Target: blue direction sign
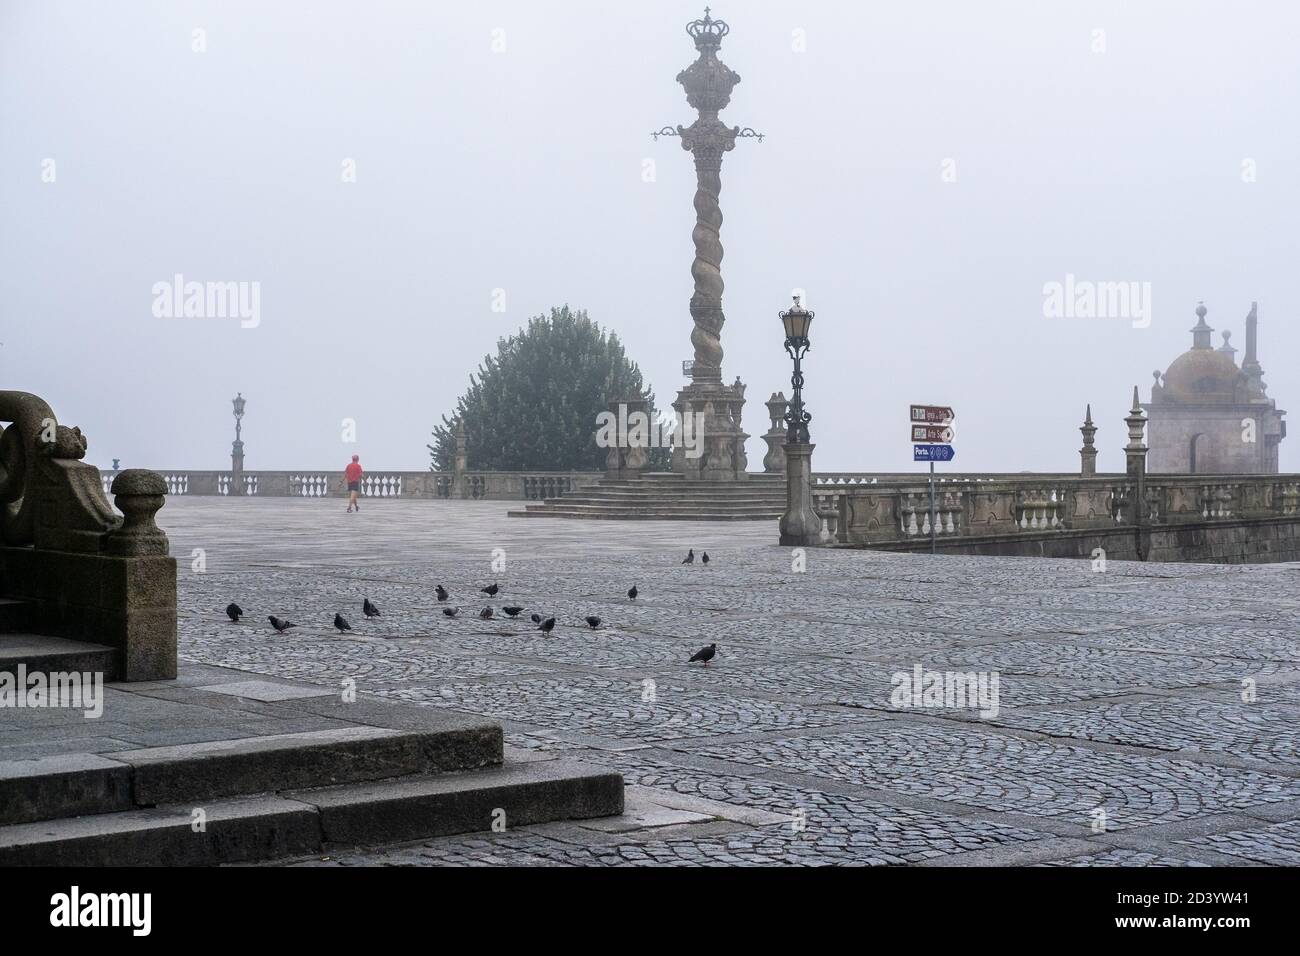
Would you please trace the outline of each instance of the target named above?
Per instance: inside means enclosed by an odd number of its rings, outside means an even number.
[[[955,456],[955,452],[952,446],[944,444],[930,445],[924,445],[916,444],[914,448],[914,461],[930,461],[947,462],[953,460]]]

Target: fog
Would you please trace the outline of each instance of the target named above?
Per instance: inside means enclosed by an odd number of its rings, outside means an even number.
[[[674,76],[697,55],[683,25],[702,14],[703,3],[77,2],[0,3],[0,364],[4,387],[37,392],[88,435],[93,463],[166,468],[228,468],[234,394],[246,397],[247,469],[339,468],[355,450],[370,468],[426,468],[429,433],[494,344],[555,304],[581,308],[621,338],[665,408],[682,384],[681,362],[689,357],[694,168],[676,140],[651,141],[651,131],[695,119]],[[731,2],[712,8],[732,26],[720,57],[743,77],[722,120],[766,134],[740,143],[723,161],[724,380],[747,382],[750,469],[762,467],[765,398],[790,384],[778,315],[798,287],[816,314],[805,370],[816,470],[915,470],[905,429],[911,401],[955,406],[958,469],[1076,471],[1084,404],[1092,402],[1101,470],[1120,470],[1130,392],[1190,346],[1198,299],[1244,349],[1244,315],[1259,300],[1260,361],[1279,407],[1300,406],[1296,233],[1300,172],[1299,6],[1279,3]],[[259,321],[156,317],[154,285],[184,279],[259,284]],[[1045,283],[1085,281],[1150,283],[1150,319],[1046,316]],[[1281,444],[1281,469],[1300,471],[1300,436]],[[343,419],[355,420],[357,444],[344,442]]]

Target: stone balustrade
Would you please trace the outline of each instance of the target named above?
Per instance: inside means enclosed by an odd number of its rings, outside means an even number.
[[[1234,539],[1238,552],[1258,558],[1257,550],[1275,554],[1272,560],[1287,560],[1293,534],[1300,550],[1300,475],[1146,475],[1144,510],[1138,515],[1136,487],[1127,475],[1115,474],[1087,477],[1025,473],[1013,475],[970,475],[936,481],[934,536],[949,551],[977,553],[1033,553],[1087,556],[1081,544],[1136,530],[1158,537],[1156,548],[1191,548],[1207,560],[1223,557],[1203,532],[1230,525],[1243,532]],[[909,549],[931,538],[930,492],[926,476],[834,473],[814,476],[813,495],[816,510],[833,530],[832,541],[841,545]],[[1078,539],[1074,544],[1044,545],[1054,539]]]
[[[523,500],[538,500],[561,497],[597,483],[602,475],[596,472],[471,472],[457,473],[381,471],[365,472],[361,481],[361,496],[369,498]],[[346,484],[340,471],[308,470],[278,471],[246,471],[238,474],[228,471],[160,470],[169,496],[226,496],[318,498],[347,496]],[[100,479],[106,494],[117,473],[110,470],[101,470]]]

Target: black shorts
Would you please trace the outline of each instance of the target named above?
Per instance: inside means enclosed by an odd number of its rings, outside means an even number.
[[[359,492],[360,488],[360,484],[359,480],[357,481],[350,481],[346,484],[349,492]]]

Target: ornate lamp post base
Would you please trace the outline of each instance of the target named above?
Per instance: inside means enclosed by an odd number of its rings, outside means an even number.
[[[806,443],[788,443],[784,446],[787,474],[787,509],[779,522],[780,546],[815,546],[819,544],[822,522],[812,503],[811,485],[812,477],[811,461],[814,444]]]

